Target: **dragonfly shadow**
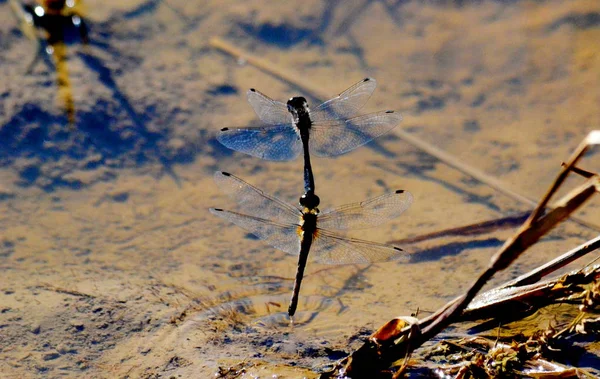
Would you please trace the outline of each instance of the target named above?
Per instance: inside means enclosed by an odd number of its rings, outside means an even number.
[[[79,52],[78,55],[80,59],[84,62],[89,69],[96,73],[100,82],[107,88],[111,90],[114,97],[120,105],[127,113],[131,120],[135,123],[136,127],[143,128],[145,133],[148,134],[147,129],[134,109],[128,98],[115,82],[111,71],[99,58],[89,54]]]
[[[419,251],[411,255],[411,263],[416,263],[428,261],[435,261],[446,256],[452,256],[460,254],[463,251],[469,249],[494,248],[501,247],[504,243],[504,241],[496,238],[487,238],[489,239],[475,240],[464,242],[454,242]]]
[[[39,105],[32,103],[27,103],[0,128],[0,140],[2,140],[2,144],[0,144],[0,165],[5,166],[11,163],[15,157],[21,155],[30,158],[37,156],[42,159],[52,158],[55,154],[51,149],[43,149],[44,143],[49,139],[54,139],[59,141],[63,141],[67,139],[67,132],[59,132],[51,133],[47,125],[62,123],[65,121],[64,117],[57,116],[49,113],[41,109]]]
[[[214,137],[207,141],[208,145],[211,149],[210,150],[210,155],[216,159],[233,157],[237,153],[233,150],[229,149],[223,145]],[[240,156],[243,154],[239,154]]]
[[[494,195],[480,195],[463,187],[456,185],[445,180],[436,177],[428,172],[436,170],[441,162],[435,158],[423,152],[416,151],[411,154],[415,156],[413,161],[408,162],[404,161],[398,162],[394,166],[382,164],[381,162],[370,162],[372,166],[388,172],[394,171],[395,174],[401,177],[411,176],[422,180],[438,184],[448,190],[461,196],[465,202],[483,205],[487,208],[496,212],[500,212],[501,208],[493,201]]]
[[[146,17],[153,17],[158,12],[160,7],[163,6],[173,12],[181,22],[183,27],[184,31],[191,31],[198,27],[198,25],[207,15],[207,14],[191,16],[173,6],[167,0],[148,0],[139,3],[136,7],[112,17],[111,20],[112,23],[118,22],[122,20],[128,20]]]
[[[344,293],[352,291],[357,289],[356,283],[365,281],[361,280],[363,276],[372,265],[367,266],[362,268],[358,268],[353,274],[346,279],[342,287],[332,297],[337,299],[340,307],[338,314],[340,314],[349,308],[339,299]]]
[[[128,11],[125,12],[120,16],[124,19],[134,19],[148,15],[154,14],[158,10],[159,6],[163,3],[163,0],[148,0],[150,1],[145,1],[141,3],[136,7]]]
[[[366,147],[383,156],[383,157],[392,159],[397,157],[396,153],[386,148],[381,142],[386,140],[395,141],[399,139],[392,135],[386,135],[377,139],[369,142],[364,146]]]
[[[240,23],[239,26],[243,31],[264,43],[276,46],[282,49],[288,49],[302,42],[306,41],[311,44],[322,44],[319,38],[314,38],[313,30],[308,28],[297,27],[287,24],[273,24],[268,22],[259,25],[244,23]]]
[[[79,53],[79,56],[86,65],[93,71],[97,73],[99,81],[105,86],[112,91],[113,97],[127,114],[136,127],[136,131],[148,150],[152,151],[154,156],[160,163],[163,167],[165,173],[172,177],[175,182],[180,186],[180,180],[174,171],[172,165],[172,159],[164,155],[162,148],[159,148],[159,141],[168,139],[165,133],[157,132],[153,132],[148,129],[145,123],[135,110],[129,99],[119,87],[113,77],[111,70],[96,56],[89,54]],[[148,159],[148,154],[138,154],[137,159],[137,164],[144,164]],[[180,163],[188,163],[193,161],[193,153],[192,156],[179,156]],[[90,141],[94,144],[94,139]],[[87,125],[84,121],[83,125]]]
[[[90,111],[77,113],[81,126],[72,131],[65,127],[65,117],[47,112],[37,104],[27,103],[0,128],[0,166],[16,171],[18,178],[15,184],[22,187],[35,186],[49,192],[61,187],[79,189],[96,182],[113,179],[117,174],[117,170],[124,167],[139,167],[155,163],[159,163],[164,173],[169,174],[173,163],[192,161],[192,156],[174,154],[170,156],[164,155],[170,153],[168,144],[170,136],[168,130],[158,133],[153,133],[144,128],[132,128],[115,113],[114,105],[108,100],[98,99]],[[80,178],[72,174],[83,171],[89,172]]]

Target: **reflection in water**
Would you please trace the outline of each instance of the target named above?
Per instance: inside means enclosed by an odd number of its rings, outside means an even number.
[[[50,67],[54,66],[57,75],[58,93],[64,104],[68,120],[71,126],[75,125],[75,108],[67,65],[67,52],[66,45],[70,40],[74,31],[78,32],[80,39],[86,45],[88,41],[88,28],[84,19],[81,1],[77,0],[45,0],[36,5],[32,4],[22,4],[15,0],[10,0],[11,8],[18,21],[21,30],[37,47],[36,54],[25,72],[30,73],[39,60],[43,59]],[[47,58],[51,56],[54,62]]]

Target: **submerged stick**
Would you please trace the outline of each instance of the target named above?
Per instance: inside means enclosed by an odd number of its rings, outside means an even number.
[[[271,62],[265,59],[252,54],[245,51],[218,37],[212,37],[209,42],[210,46],[226,53],[240,60],[242,60],[266,73],[279,79],[310,94],[323,101],[331,94],[323,92],[320,87],[303,78],[302,82],[298,79],[300,76],[296,73],[277,66]]]

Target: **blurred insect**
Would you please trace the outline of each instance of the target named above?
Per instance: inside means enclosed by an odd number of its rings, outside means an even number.
[[[75,108],[67,66],[67,54],[65,41],[69,43],[74,30],[78,34],[80,39],[84,44],[88,44],[88,27],[84,19],[81,1],[73,0],[42,0],[35,3],[21,3],[17,0],[9,0],[12,11],[19,23],[19,27],[23,34],[35,44],[36,48],[35,56],[27,66],[26,73],[30,73],[39,60],[44,60],[48,66],[54,68],[56,72],[59,96],[63,101],[68,121],[71,126],[75,124]]]
[[[400,190],[365,201],[346,205],[320,213],[318,208],[320,199],[313,193],[303,195],[299,201],[301,208],[295,207],[265,193],[231,174],[224,172],[215,172],[214,179],[220,189],[239,203],[247,215],[211,207],[210,212],[243,228],[274,247],[287,253],[299,256],[298,266],[293,293],[288,310],[290,316],[295,315],[302,278],[309,254],[320,263],[337,264],[364,263],[409,259],[409,254],[403,248],[347,237],[330,231],[327,229],[344,230],[374,227],[400,215],[409,207],[413,199],[412,195],[408,192]]]

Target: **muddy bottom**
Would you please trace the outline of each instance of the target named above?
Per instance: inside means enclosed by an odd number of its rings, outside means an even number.
[[[221,127],[247,125],[257,120],[244,96],[251,86],[280,101],[301,94],[295,85],[268,72],[286,69],[300,82],[315,85],[333,96],[364,77],[372,76],[380,83],[363,112],[397,108],[403,115],[403,130],[502,182],[522,198],[511,197],[429,155],[392,132],[356,150],[334,159],[313,157],[314,172],[322,209],[371,198],[400,188],[412,192],[415,202],[402,216],[382,226],[348,233],[353,237],[386,243],[527,211],[551,183],[561,163],[591,129],[600,127],[600,21],[597,1],[494,2],[427,5],[398,2],[307,2],[300,8],[281,3],[267,5],[261,1],[194,4],[182,1],[86,1],[91,45],[68,44],[68,62],[77,121],[74,129],[67,129],[53,68],[40,61],[29,75],[22,70],[36,49],[18,30],[7,1],[0,1],[0,206],[0,370],[8,377],[210,377],[231,375],[242,361],[247,373],[259,377],[313,377],[358,346],[364,338],[393,316],[432,312],[465,289],[514,229],[493,229],[477,236],[446,236],[405,246],[412,254],[408,263],[391,262],[368,265],[322,265],[309,261],[294,322],[286,315],[298,258],[272,248],[242,230],[208,213],[209,206],[237,210],[235,203],[215,186],[212,177],[216,169],[229,172],[293,205],[303,192],[302,161],[269,162],[227,150],[214,139]],[[565,222],[493,281],[510,279],[596,236],[600,229],[599,200],[594,200],[576,215],[589,226],[573,221]],[[220,37],[270,63],[265,71],[209,47],[211,37]],[[591,151],[582,165],[590,171],[600,170],[596,151]]]

